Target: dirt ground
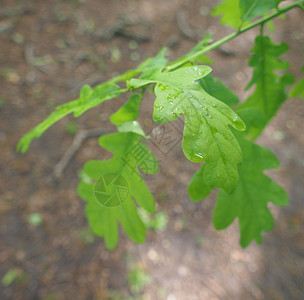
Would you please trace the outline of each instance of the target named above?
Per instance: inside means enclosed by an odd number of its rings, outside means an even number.
[[[304,101],[289,98],[258,142],[268,147],[280,158],[280,169],[267,172],[288,191],[291,201],[287,207],[273,208],[276,224],[273,231],[265,234],[263,246],[252,244],[244,250],[238,244],[239,235],[236,223],[226,230],[218,232],[212,227],[211,218],[216,192],[199,204],[190,202],[186,187],[198,165],[188,162],[183,155],[179,138],[180,121],[175,122],[177,145],[168,153],[148,142],[161,164],[158,176],[148,176],[147,181],[155,197],[158,210],[168,214],[168,227],[162,232],[149,231],[145,245],[134,245],[121,231],[119,245],[112,253],[106,250],[103,240],[90,235],[84,213],[84,203],[77,195],[78,174],[86,160],[110,156],[98,147],[96,139],[86,139],[58,182],[52,179],[54,167],[73,140],[73,135],[77,130],[103,127],[114,130],[107,120],[108,116],[127,100],[127,95],[106,103],[75,120],[70,115],[51,128],[39,139],[34,141],[26,156],[15,152],[16,145],[21,136],[43,119],[58,105],[76,97],[81,86],[86,83],[94,85],[135,66],[144,59],[157,53],[164,44],[170,48],[170,58],[174,59],[191,49],[208,31],[217,39],[230,32],[228,28],[218,25],[218,19],[209,16],[211,7],[217,1],[197,0],[112,0],[55,0],[49,1],[27,0],[0,0],[0,143],[1,147],[0,218],[0,299],[29,300],[95,299],[178,300],[252,299],[297,300],[304,299],[304,212],[302,208],[304,169]],[[250,78],[251,72],[247,65],[256,30],[232,41],[209,55],[215,61],[213,74],[218,77],[244,100],[245,94],[243,90]],[[294,10],[286,15],[286,19],[275,21],[276,30],[273,36],[276,42],[284,41],[290,44],[290,51],[284,56],[291,64],[291,72],[299,78],[304,59],[304,11]],[[153,128],[152,115],[153,96],[146,95],[139,120],[147,132]],[[132,270],[139,270],[151,279],[147,285],[137,290],[127,280]],[[3,284],[4,275],[11,269],[18,275],[12,284]],[[37,226],[31,224],[27,218],[33,214],[39,214],[43,221]],[[126,18],[132,25],[119,27]]]

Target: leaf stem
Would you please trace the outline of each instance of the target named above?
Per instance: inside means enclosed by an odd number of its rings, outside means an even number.
[[[169,65],[166,67],[167,71],[172,71],[193,60],[207,53],[208,52],[217,48],[223,44],[237,37],[243,33],[257,26],[262,25],[269,21],[286,12],[298,6],[300,7],[304,5],[304,0],[299,0],[295,2],[280,9],[279,9],[275,12],[239,29],[238,31],[231,34],[215,42],[195,53],[191,55],[185,55],[183,59],[179,59],[175,61],[174,61]]]

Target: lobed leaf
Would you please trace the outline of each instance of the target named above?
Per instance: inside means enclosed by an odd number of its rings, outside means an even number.
[[[228,25],[233,28],[239,28],[242,24],[240,7],[239,6],[239,0],[225,0],[221,2],[212,10],[212,15],[215,16],[221,15],[222,16],[220,21],[222,25]]]
[[[134,203],[133,199],[135,199],[139,206],[151,213],[154,211],[155,207],[153,196],[144,182],[140,173],[139,168],[146,173],[153,174],[157,172],[158,168],[158,164],[156,159],[150,151],[139,139],[139,135],[132,132],[121,132],[105,135],[99,138],[99,144],[104,148],[114,153],[114,155],[110,160],[102,161],[90,161],[85,164],[84,170],[86,175],[90,177],[93,183],[82,181],[78,187],[78,193],[80,197],[87,201],[86,210],[86,214],[90,225],[94,233],[105,238],[106,245],[109,249],[113,249],[116,245],[118,240],[118,229],[117,222],[119,222],[129,237],[134,241],[141,244],[145,239],[146,229],[138,214],[136,205]]]
[[[242,138],[238,138],[243,152],[243,161],[239,168],[240,178],[237,186],[235,190],[231,195],[222,190],[219,191],[215,208],[213,215],[213,223],[216,229],[220,230],[227,227],[238,217],[240,232],[240,243],[242,247],[248,246],[252,240],[256,240],[257,243],[261,243],[263,232],[271,230],[274,224],[274,219],[267,205],[269,201],[277,205],[286,205],[289,201],[286,193],[283,188],[278,185],[263,173],[264,170],[278,167],[279,163],[276,157],[268,149],[264,148]]]
[[[74,113],[75,118],[79,116],[89,109],[96,106],[105,101],[116,97],[120,95],[120,87],[114,83],[110,84],[107,83],[97,86],[93,89],[87,85],[83,86],[80,92],[79,99],[72,101],[62,105],[58,106],[54,112],[49,115],[46,119],[31,130],[20,139],[17,146],[17,150],[23,153],[25,153],[28,149],[32,140],[39,137],[52,125],[70,113]]]
[[[141,73],[148,73],[156,67],[161,69],[167,64],[167,60],[165,57],[166,48],[163,48],[155,57],[149,58],[139,65],[135,70],[131,70],[108,81],[92,89],[89,85],[84,85],[80,91],[80,95],[78,99],[64,104],[57,107],[55,111],[49,115],[46,119],[31,130],[20,139],[17,146],[17,151],[25,153],[28,149],[32,140],[39,137],[52,125],[70,113],[74,113],[74,117],[78,117],[88,110],[98,105],[107,100],[120,96],[122,89],[115,83],[121,81],[125,81]],[[116,116],[113,120],[115,121]]]
[[[252,122],[246,133],[250,138],[254,139],[259,136],[259,135],[267,124],[277,112],[283,102],[287,99],[286,86],[290,85],[295,79],[289,74],[285,74],[281,76],[275,73],[276,70],[286,70],[290,65],[285,61],[280,60],[278,57],[285,53],[289,47],[286,44],[282,43],[278,45],[274,44],[268,36],[258,36],[255,41],[255,45],[252,50],[254,52],[249,61],[249,66],[254,68],[253,76],[247,87],[248,88],[255,84],[255,90],[244,103],[239,106],[236,110],[238,114],[243,115],[243,111],[250,111],[255,110],[259,116],[253,124]]]
[[[200,85],[204,88],[207,93],[218,99],[222,101],[230,107],[236,105],[239,101],[238,97],[227,87],[218,79],[209,74],[203,78],[199,80]],[[203,199],[209,195],[212,190],[212,188],[205,183],[204,179],[204,173],[206,165],[204,163],[197,172],[193,176],[190,182],[188,188],[189,195],[192,201],[199,201]]]
[[[278,0],[239,0],[239,4],[241,17],[242,21],[248,21],[256,17],[262,16],[270,10],[276,8],[278,4]]]
[[[209,74],[203,78],[201,78],[199,82],[202,87],[206,92],[214,97],[219,100],[220,100],[226,104],[230,107],[232,107],[238,104],[239,100],[239,98],[227,87],[218,79]]]
[[[117,125],[121,125],[126,122],[136,120],[139,114],[139,110],[142,98],[142,95],[135,93],[137,94],[132,94],[127,102],[115,113],[110,116],[110,120],[113,124]]]
[[[211,187],[222,187],[228,192],[232,192],[236,185],[238,178],[237,164],[240,163],[242,154],[236,139],[229,129],[228,125],[238,130],[245,130],[245,125],[239,118],[227,105],[208,94],[196,81],[210,74],[211,68],[207,66],[196,66],[192,67],[187,67],[168,73],[153,73],[150,78],[131,79],[129,84],[137,88],[153,82],[157,83],[155,89],[156,99],[154,105],[153,119],[159,123],[164,123],[172,121],[184,114],[185,120],[184,133],[182,146],[186,157],[190,160],[196,162],[206,161],[206,165],[204,173],[204,180]],[[225,89],[221,87],[222,93]],[[220,96],[224,97],[225,92]],[[232,97],[229,93],[228,97]]]

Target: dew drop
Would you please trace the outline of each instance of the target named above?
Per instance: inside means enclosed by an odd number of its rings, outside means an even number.
[[[202,153],[195,153],[194,156],[199,158],[200,159],[204,159],[204,157]]]

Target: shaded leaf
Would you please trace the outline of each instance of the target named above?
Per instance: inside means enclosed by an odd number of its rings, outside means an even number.
[[[203,78],[199,81],[202,87],[207,93],[211,95],[215,98],[219,100],[220,100],[226,104],[231,107],[237,105],[239,101],[239,98],[228,88],[218,79],[209,74]]]
[[[228,194],[221,189],[218,195],[216,205],[213,216],[213,221],[215,228],[219,230],[228,227],[238,217],[240,232],[240,243],[242,247],[248,246],[252,240],[256,240],[258,244],[262,242],[262,233],[271,230],[274,224],[274,220],[267,205],[269,201],[277,205],[284,205],[288,203],[288,198],[283,188],[278,185],[263,173],[264,170],[278,167],[279,163],[276,157],[268,149],[264,148],[242,138],[238,138],[243,152],[243,161],[239,168],[240,179],[236,188],[232,194]]]
[[[258,36],[255,41],[255,45],[252,50],[255,53],[250,57],[249,65],[254,68],[253,76],[247,87],[248,88],[255,84],[255,90],[244,103],[239,106],[235,111],[242,116],[242,110],[250,111],[250,109],[254,109],[260,115],[258,120],[255,124],[251,124],[246,133],[250,138],[254,139],[261,133],[263,129],[276,113],[280,106],[287,98],[286,87],[292,83],[294,79],[290,74],[285,74],[281,76],[275,73],[276,70],[286,70],[290,64],[277,58],[287,51],[288,47],[286,44],[282,43],[278,45],[272,43],[269,37],[263,36]]]
[[[278,0],[239,0],[240,11],[241,15],[241,19],[244,21],[248,21],[256,17],[261,16],[268,12],[270,10],[276,8],[278,4]]]
[[[106,245],[109,249],[113,249],[116,245],[118,240],[118,232],[117,221],[119,221],[128,236],[134,241],[138,243],[144,242],[146,229],[138,214],[136,205],[134,204],[133,199],[143,208],[151,214],[154,210],[155,206],[153,197],[148,188],[143,180],[138,168],[144,172],[150,174],[154,174],[158,169],[158,165],[156,159],[150,151],[139,139],[139,135],[129,132],[104,135],[99,140],[100,145],[115,154],[110,160],[102,161],[90,161],[85,164],[84,170],[94,183],[85,182],[81,182],[78,187],[78,194],[87,202],[86,213],[89,223],[94,233],[105,238]]]
[[[239,28],[242,24],[240,7],[239,6],[239,0],[225,0],[221,2],[212,10],[212,15],[215,16],[221,15],[221,19],[220,21],[222,25],[228,25],[233,28]]]
[[[209,186],[205,183],[204,178],[205,165],[202,165],[198,171],[194,174],[188,186],[188,190],[190,198],[193,201],[198,201],[202,200],[210,194],[212,190]]]
[[[290,92],[289,96],[292,97],[299,97],[303,99],[304,99],[304,78],[301,79],[301,80],[296,83]],[[302,72],[304,72],[304,66],[302,69]]]
[[[129,121],[133,121],[137,119],[142,98],[143,97],[139,94],[132,94],[127,102],[115,113],[110,116],[110,120],[113,124],[117,125],[121,125],[126,122]]]

